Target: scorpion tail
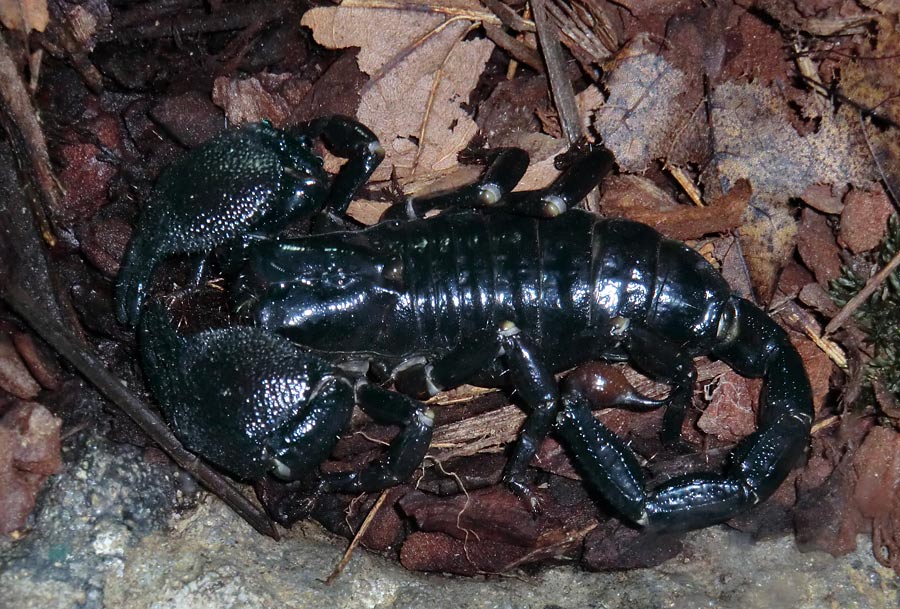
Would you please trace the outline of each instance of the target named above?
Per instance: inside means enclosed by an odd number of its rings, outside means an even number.
[[[649,494],[646,506],[650,525],[672,530],[697,528],[725,520],[769,497],[781,484],[807,449],[813,415],[811,387],[799,354],[789,341],[787,334],[765,313],[744,299],[732,297],[721,320],[718,337],[721,342],[713,349],[712,354],[731,366],[739,374],[750,377],[762,377],[764,382],[760,400],[760,413],[757,431],[743,440],[731,455],[725,474],[702,473],[674,478]]]

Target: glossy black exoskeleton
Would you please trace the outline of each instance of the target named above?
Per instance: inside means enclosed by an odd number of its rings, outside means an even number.
[[[316,471],[318,465],[328,457],[342,432],[348,427],[354,403],[378,422],[402,426],[385,455],[360,471],[321,476],[316,491],[356,492],[376,490],[405,481],[423,460],[433,429],[433,412],[413,398],[350,378],[328,362],[302,351],[287,339],[255,327],[236,327],[209,330],[186,337],[175,331],[169,314],[160,303],[151,303],[141,317],[140,334],[143,369],[152,390],[175,434],[194,452],[244,480],[259,480],[269,472],[284,480],[296,480]]]
[[[162,173],[143,209],[121,267],[117,283],[116,312],[120,321],[133,326],[137,321],[141,303],[146,299],[149,282],[158,263],[172,254],[207,253],[217,246],[251,240],[255,233],[269,234],[282,228],[289,222],[311,216],[324,209],[343,214],[357,188],[366,181],[385,154],[374,134],[359,123],[342,117],[328,117],[288,130],[277,129],[265,121],[225,132],[180,159]],[[312,150],[313,140],[321,136],[333,154],[350,158],[333,181],[323,169],[323,162]]]
[[[726,283],[698,253],[642,225],[622,220],[605,220],[572,208],[612,166],[611,154],[596,146],[580,153],[555,183],[540,191],[510,193],[527,166],[527,155],[517,150],[501,151],[478,183],[457,191],[398,205],[386,215],[392,219],[361,231],[339,231],[291,240],[257,240],[246,247],[246,266],[234,281],[238,305],[262,328],[282,334],[353,375],[392,376],[400,390],[424,395],[463,383],[514,386],[530,413],[508,464],[504,479],[521,496],[532,499],[524,472],[542,439],[553,427],[580,464],[586,478],[618,512],[633,522],[669,529],[695,528],[724,520],[768,497],[781,483],[807,446],[813,412],[810,387],[800,358],[782,329],[750,302],[732,295]],[[664,439],[677,440],[696,376],[692,358],[702,353],[722,359],[740,373],[765,379],[759,428],[736,449],[724,474],[708,472],[675,478],[648,492],[635,456],[622,441],[593,418],[583,387],[572,379],[558,386],[552,374],[589,359],[630,360],[650,375],[673,385],[669,398],[659,401],[632,393],[616,401],[618,406],[649,409],[665,405]],[[422,220],[416,217],[426,210],[456,205],[465,207]],[[125,308],[138,309],[141,303],[128,302]]]

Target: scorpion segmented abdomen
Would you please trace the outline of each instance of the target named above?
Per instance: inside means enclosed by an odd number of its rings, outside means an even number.
[[[593,226],[591,249],[591,279],[593,295],[592,301],[591,324],[596,327],[606,324],[613,318],[619,317],[642,322],[646,319],[655,295],[658,282],[660,234],[646,225],[620,219],[596,220]]]

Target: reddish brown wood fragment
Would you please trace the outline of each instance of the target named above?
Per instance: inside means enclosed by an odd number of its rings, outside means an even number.
[[[841,265],[838,248],[833,233],[824,216],[810,209],[804,209],[801,218],[801,225],[797,237],[797,247],[801,258],[807,266],[813,273],[820,284],[825,285],[840,275]]]
[[[23,362],[12,341],[6,334],[0,334],[0,389],[21,399],[31,399],[37,396],[40,391],[40,387]]]
[[[588,569],[598,571],[621,570],[651,567],[662,563],[679,554],[683,548],[682,540],[683,536],[678,534],[660,535],[649,533],[628,527],[617,521],[610,520],[597,527],[586,537],[582,564]]]
[[[886,231],[888,219],[895,211],[885,192],[880,189],[872,191],[851,190],[845,198],[845,205],[841,216],[840,231],[838,237],[839,244],[849,249],[854,253],[858,253],[870,250],[876,247],[882,240]]]
[[[541,527],[526,507],[514,494],[501,487],[493,487],[484,490],[448,498],[439,498],[415,491],[406,495],[399,503],[404,512],[414,518],[420,529],[433,532],[438,531],[460,539],[470,538],[474,535],[482,541],[493,541],[527,547],[534,546],[541,533]]]
[[[781,293],[790,298],[794,298],[798,296],[803,287],[812,283],[814,279],[813,275],[798,262],[791,260],[783,270],[779,278],[778,288]]]
[[[482,573],[498,573],[497,566],[510,564],[521,558],[528,552],[520,546],[489,541],[478,542],[473,537],[469,542],[463,541],[442,533],[415,532],[406,539],[401,550],[400,563],[409,570],[451,573],[470,576]]]
[[[803,360],[806,371],[809,378],[813,394],[813,401],[815,412],[819,414],[824,406],[826,398],[830,388],[830,378],[836,367],[827,354],[811,341],[800,335],[791,333],[791,340]]]
[[[866,529],[866,522],[853,503],[852,499],[854,479],[849,463],[845,462],[832,472],[825,483],[802,496],[795,511],[796,540],[799,547],[804,551],[815,550],[824,551],[837,556],[853,551],[856,547],[856,536]]]
[[[751,192],[749,182],[740,179],[728,193],[713,201],[706,207],[682,205],[666,209],[662,209],[642,203],[639,197],[630,198],[608,199],[605,194],[601,206],[609,215],[623,217],[649,225],[668,237],[681,240],[697,238],[708,234],[726,232],[740,226],[742,215],[747,206]]]
[[[47,477],[60,471],[62,467],[60,448],[60,432],[61,421],[40,404],[29,402],[19,402],[0,419],[0,508],[0,534],[6,534],[25,526],[26,520],[34,505],[35,498]]]
[[[371,521],[362,538],[360,543],[369,549],[377,551],[387,550],[395,544],[402,540],[403,528],[403,523],[396,504],[398,499],[410,491],[408,486],[401,486],[387,490],[385,499],[380,508],[372,517]]]
[[[150,110],[150,114],[157,123],[182,145],[189,148],[196,147],[210,139],[224,129],[225,125],[224,115],[221,109],[215,106],[209,97],[196,91],[188,91],[183,94],[164,98]]]
[[[107,277],[115,277],[119,269],[120,262],[123,256],[132,232],[131,226],[122,219],[117,217],[105,218],[100,217],[89,223],[84,230],[79,231],[79,235],[82,251],[87,259]]]
[[[42,349],[30,334],[23,332],[17,332],[12,335],[13,344],[32,375],[43,388],[51,390],[58,390],[63,378],[63,372],[56,360]]]

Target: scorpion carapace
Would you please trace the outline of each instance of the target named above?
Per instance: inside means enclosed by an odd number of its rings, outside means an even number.
[[[511,453],[504,477],[510,487],[537,508],[525,471],[544,435],[554,428],[581,466],[587,480],[617,512],[636,523],[668,529],[690,529],[722,521],[765,499],[778,487],[807,446],[813,413],[810,387],[800,357],[778,325],[751,303],[732,295],[726,283],[698,253],[640,224],[623,220],[604,220],[573,207],[613,166],[609,151],[590,145],[569,158],[570,165],[553,184],[539,191],[510,192],[527,164],[527,154],[514,149],[500,150],[480,181],[464,189],[398,204],[385,215],[392,219],[363,230],[341,230],[294,239],[251,239],[241,252],[245,262],[233,281],[237,307],[262,330],[279,333],[355,378],[393,379],[400,392],[422,396],[464,383],[512,386],[529,413]],[[765,379],[758,430],[738,446],[724,474],[702,473],[675,478],[648,492],[636,457],[622,441],[593,418],[583,377],[569,377],[560,387],[552,375],[591,359],[630,360],[650,376],[671,383],[672,391],[666,400],[653,400],[630,390],[614,401],[617,406],[641,409],[666,407],[662,434],[667,441],[677,441],[696,377],[692,358],[703,353],[720,358],[742,374]],[[456,207],[428,219],[414,217],[431,208]],[[263,344],[254,358],[265,359]],[[164,232],[179,230],[171,223]]]

